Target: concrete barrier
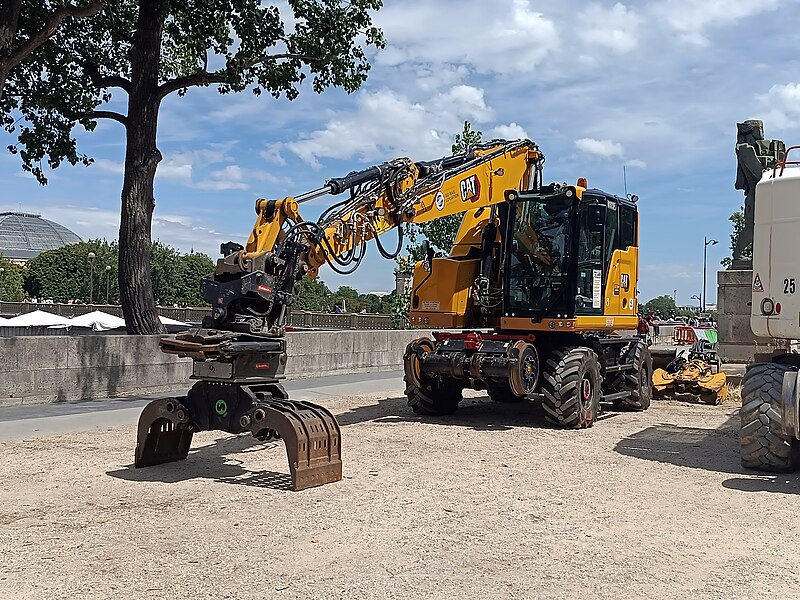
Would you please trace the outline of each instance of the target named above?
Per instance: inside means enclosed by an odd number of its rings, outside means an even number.
[[[190,386],[191,360],[160,353],[158,345],[159,336],[105,336],[0,338],[0,406],[41,403],[54,403],[186,389]],[[399,369],[402,365],[403,350],[410,340],[430,332],[415,330],[406,331],[379,330],[375,331],[334,331],[294,332],[287,334],[288,361],[286,375],[293,378]]]

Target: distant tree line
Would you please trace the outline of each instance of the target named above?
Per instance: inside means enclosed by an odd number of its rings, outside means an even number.
[[[391,314],[396,300],[395,292],[386,295],[364,294],[349,286],[341,286],[335,292],[330,290],[323,281],[306,276],[301,281],[300,295],[294,305],[295,309],[301,310],[325,312],[336,312],[386,314]]]
[[[88,240],[41,253],[22,267],[0,256],[0,266],[4,269],[0,278],[0,301],[21,301],[28,299],[51,301],[59,303],[74,302],[88,303],[91,295],[95,304],[118,303],[120,295],[118,282],[119,248],[116,241]],[[200,253],[185,253],[157,241],[151,244],[150,270],[153,281],[154,300],[162,305],[201,306],[205,303],[200,295],[199,284],[200,278],[213,272],[214,263],[207,255]]]
[[[88,240],[41,253],[22,267],[0,255],[0,301],[20,302],[26,299],[44,300],[59,303],[75,302],[88,303],[91,295],[95,304],[119,303],[118,273],[119,249],[116,241]],[[206,304],[200,294],[200,279],[214,271],[214,261],[204,253],[184,253],[158,241],[151,244],[150,271],[153,283],[154,301],[163,306],[202,306]],[[362,293],[350,286],[343,286],[332,292],[322,280],[304,277],[295,309],[328,312],[344,311],[351,313],[391,314],[397,301],[395,293],[384,295]]]

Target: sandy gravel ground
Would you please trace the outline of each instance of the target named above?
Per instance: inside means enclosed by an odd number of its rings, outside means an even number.
[[[447,420],[414,418],[395,390],[389,395],[342,398],[330,404],[344,427],[345,481],[300,493],[288,492],[283,444],[254,444],[248,439],[207,433],[196,437],[193,451],[186,462],[135,471],[131,467],[134,427],[0,444],[0,597],[32,599],[135,598],[279,598],[800,598],[800,569],[797,558],[798,476],[761,476],[739,469],[736,406],[713,407],[660,402],[644,414],[609,414],[590,431],[561,431],[547,427],[535,405],[495,405],[483,396],[467,400],[459,414]]]

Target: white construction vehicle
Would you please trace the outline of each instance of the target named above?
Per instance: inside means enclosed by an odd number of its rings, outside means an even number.
[[[800,148],[796,146],[787,150],[784,160],[765,172],[756,188],[751,322],[754,335],[792,340],[800,339],[800,161],[789,161],[789,153]],[[782,472],[791,471],[800,466],[800,377],[800,354],[785,351],[749,365],[743,382],[741,419],[741,460],[744,467],[768,471]]]

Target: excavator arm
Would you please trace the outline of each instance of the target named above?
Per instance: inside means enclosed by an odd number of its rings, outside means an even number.
[[[260,199],[256,203],[257,220],[246,245],[224,244],[214,275],[204,279],[201,285],[203,296],[214,308],[213,317],[203,324],[210,328],[246,332],[259,335],[281,336],[287,308],[295,301],[302,275],[315,276],[326,263],[339,274],[351,274],[364,258],[369,240],[374,240],[381,255],[388,259],[397,258],[403,246],[402,223],[421,223],[502,202],[506,190],[532,189],[539,185],[544,157],[536,145],[529,140],[511,141],[497,140],[471,148],[463,154],[422,163],[402,158],[325,182],[325,186],[298,196],[275,200]],[[348,196],[330,205],[316,221],[306,221],[299,212],[302,204],[322,197],[342,195]],[[397,235],[397,242],[388,251],[379,238],[393,229]]]
[[[147,406],[140,417],[135,463],[138,468],[187,458],[194,430],[220,430],[236,434],[249,433],[262,440],[282,438],[285,442],[294,489],[303,489],[341,479],[340,429],[333,415],[322,407],[306,402],[290,401],[281,383],[287,359],[284,323],[288,310],[297,297],[303,275],[316,276],[324,264],[341,274],[352,273],[364,258],[368,242],[374,240],[380,254],[389,260],[398,256],[403,248],[403,224],[424,222],[505,201],[507,190],[538,189],[544,157],[533,142],[496,140],[470,148],[461,154],[432,161],[417,162],[401,158],[327,181],[323,187],[298,196],[256,202],[257,221],[245,246],[230,242],[223,245],[214,273],[201,281],[201,293],[213,308],[201,327],[161,340],[162,351],[193,359],[193,378],[197,381],[186,396],[156,400]],[[316,221],[305,221],[300,212],[301,204],[327,196],[345,196],[327,207]],[[398,236],[392,249],[385,248],[380,237],[393,230]]]

